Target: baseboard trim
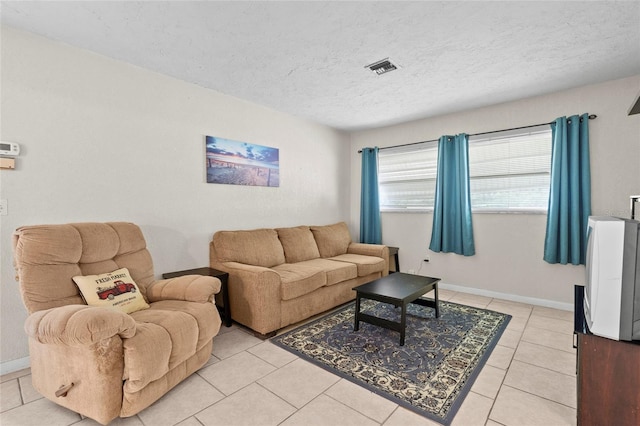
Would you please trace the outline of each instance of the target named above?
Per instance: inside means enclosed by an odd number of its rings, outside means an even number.
[[[0,363],[0,375],[4,375],[25,369],[30,367],[30,357],[26,357],[18,359],[4,362]]]
[[[573,304],[554,301],[545,299],[541,299],[505,293],[496,292],[487,290],[450,284],[439,282],[439,288],[448,290],[494,298],[534,305],[573,312],[574,308]]]

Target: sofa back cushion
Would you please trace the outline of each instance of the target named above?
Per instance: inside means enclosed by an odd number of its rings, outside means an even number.
[[[287,263],[295,263],[319,258],[320,254],[316,242],[312,233],[308,226],[297,226],[299,227],[281,228],[276,229],[279,238],[283,247],[286,260]]]
[[[314,236],[321,257],[325,258],[337,256],[346,253],[349,245],[351,242],[351,235],[345,222],[340,222],[332,225],[320,226],[311,226],[310,228]]]
[[[274,229],[258,229],[254,230],[226,231],[219,231],[215,233],[212,239],[219,262],[236,262],[268,268],[285,263],[285,259],[284,250],[277,233]]]

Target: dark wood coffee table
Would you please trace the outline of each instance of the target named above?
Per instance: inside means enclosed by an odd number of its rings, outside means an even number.
[[[358,331],[360,321],[400,332],[400,346],[404,345],[405,341],[406,319],[406,309],[408,302],[434,308],[436,318],[440,317],[438,302],[438,286],[439,278],[408,274],[398,272],[353,288],[356,292],[355,320],[354,331]],[[366,314],[360,311],[361,305],[361,299],[368,299],[388,303],[401,308],[401,319],[400,323]],[[432,290],[436,291],[433,301],[419,298]]]

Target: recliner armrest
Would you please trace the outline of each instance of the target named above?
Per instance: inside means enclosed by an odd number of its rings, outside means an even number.
[[[132,317],[122,312],[108,308],[83,305],[66,305],[35,312],[28,317],[25,323],[25,330],[28,336],[43,344],[62,344],[72,346],[81,346],[90,345],[111,337],[118,335],[122,338],[128,338],[134,336],[136,332],[136,323]]]
[[[154,302],[164,300],[177,300],[204,303],[212,301],[215,294],[219,292],[221,288],[221,281],[217,278],[208,276],[196,275],[186,275],[178,277],[156,281],[147,287],[146,292],[146,296],[150,302]]]

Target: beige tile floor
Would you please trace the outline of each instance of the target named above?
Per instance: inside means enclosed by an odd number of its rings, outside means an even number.
[[[224,327],[214,341],[213,353],[209,363],[151,406],[134,417],[114,420],[113,425],[182,426],[244,425],[381,425],[388,426],[431,425],[435,423],[297,357],[266,341],[259,340],[241,327],[235,325],[229,328]],[[572,345],[573,314],[569,312],[450,291],[440,290],[441,299],[490,309],[510,314],[513,318],[454,419],[453,425],[521,426],[526,425],[576,425],[576,355]],[[0,402],[0,422],[1,426],[26,425],[94,425],[98,423],[56,405],[41,397],[31,386],[29,369],[1,377]]]

